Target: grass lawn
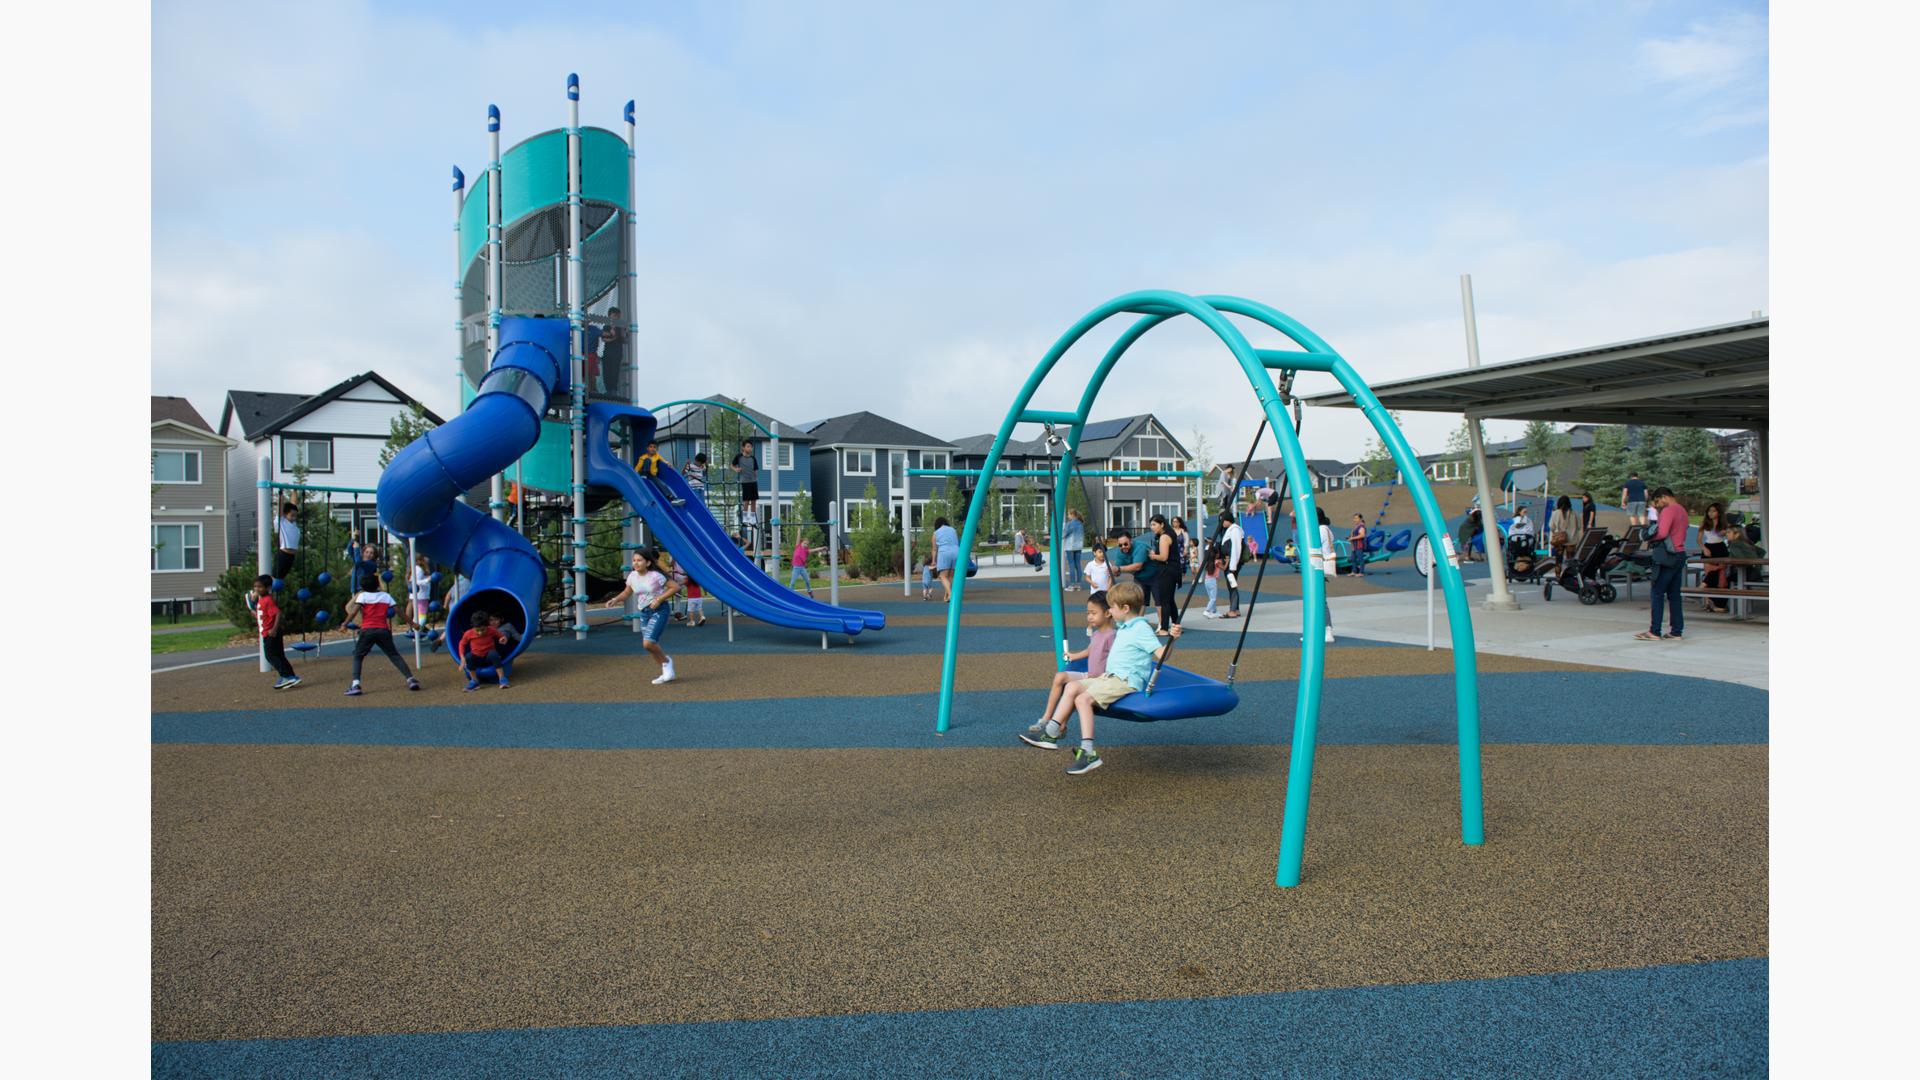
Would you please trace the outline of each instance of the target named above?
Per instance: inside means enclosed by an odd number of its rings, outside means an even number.
[[[153,654],[169,653],[219,648],[225,647],[236,634],[249,637],[245,631],[238,630],[229,623],[223,621],[218,625],[213,625],[206,628],[173,633],[154,633],[151,638]]]

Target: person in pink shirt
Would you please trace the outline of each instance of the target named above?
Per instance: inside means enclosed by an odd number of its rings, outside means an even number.
[[[1686,545],[1689,520],[1687,512],[1669,488],[1661,487],[1652,492],[1650,507],[1655,511],[1654,524],[1648,537],[1648,550],[1655,569],[1651,592],[1651,625],[1649,630],[1635,635],[1636,641],[1682,640],[1684,620],[1680,593],[1686,564]],[[1664,605],[1669,612],[1670,630],[1662,635],[1662,611]]]
[[[788,588],[797,590],[803,586],[811,598],[813,592],[808,567],[811,551],[802,526],[802,532],[794,547],[791,558],[791,570]]]
[[[1037,745],[1054,742],[1046,738],[1045,723],[1051,717],[1066,687],[1073,682],[1095,677],[1105,673],[1107,659],[1113,645],[1116,631],[1106,593],[1101,591],[1090,594],[1086,606],[1087,627],[1089,635],[1088,648],[1078,652],[1066,652],[1065,657],[1069,662],[1084,657],[1087,661],[1087,672],[1060,671],[1054,676],[1046,708],[1039,721],[1029,726],[1022,738]]]

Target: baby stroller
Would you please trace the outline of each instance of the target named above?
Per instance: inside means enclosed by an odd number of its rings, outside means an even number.
[[[1626,534],[1603,562],[1599,571],[1599,578],[1603,583],[1618,573],[1633,581],[1650,579],[1652,575],[1651,558],[1643,553],[1646,525],[1629,526]]]
[[[1535,548],[1534,537],[1530,534],[1508,537],[1505,551],[1508,580],[1528,584],[1538,582],[1543,574],[1552,566],[1552,560],[1540,558]]]
[[[1550,601],[1555,584],[1577,595],[1582,603],[1588,605],[1613,601],[1618,593],[1613,586],[1604,580],[1603,568],[1619,543],[1602,528],[1595,527],[1587,530],[1569,553],[1551,568],[1543,567],[1541,573],[1546,579],[1543,585],[1543,599]]]

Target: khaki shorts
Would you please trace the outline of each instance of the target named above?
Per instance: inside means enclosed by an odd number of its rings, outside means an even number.
[[[1086,693],[1101,709],[1136,691],[1130,684],[1118,676],[1109,673],[1083,680],[1083,685]]]

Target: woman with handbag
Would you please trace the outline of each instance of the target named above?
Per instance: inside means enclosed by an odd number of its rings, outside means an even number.
[[[1574,540],[1572,535],[1576,529],[1576,521],[1570,498],[1564,495],[1556,501],[1554,510],[1549,519],[1548,526],[1550,555],[1556,560],[1561,559]]]

